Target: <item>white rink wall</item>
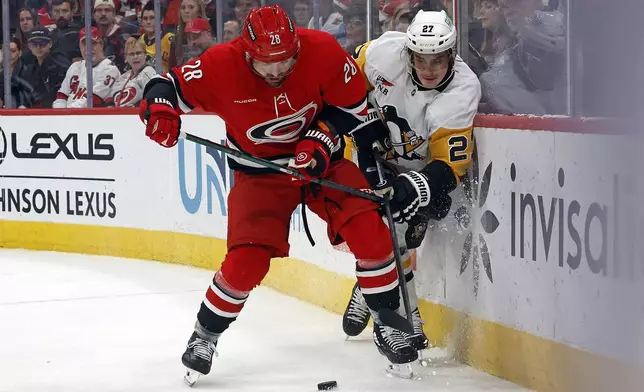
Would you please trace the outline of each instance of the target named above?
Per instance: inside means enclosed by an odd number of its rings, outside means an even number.
[[[635,208],[642,194],[634,182],[635,170],[624,157],[635,148],[628,144],[627,137],[527,130],[476,129],[478,153],[475,184],[468,200],[462,187],[453,193],[455,202],[448,218],[434,226],[427,236],[419,258],[419,277],[422,297],[478,317],[496,322],[539,337],[615,359],[644,361],[644,339],[641,334],[644,327],[644,265],[642,261],[644,221]],[[464,220],[458,209],[470,211]]]
[[[431,226],[418,258],[419,295],[426,300],[542,338],[612,358],[644,361],[643,324],[644,315],[643,218],[632,209],[642,192],[631,182],[634,167],[624,164],[624,158],[637,150],[622,136],[607,136],[560,132],[480,128],[475,131],[478,147],[478,164],[473,173],[475,187],[469,194],[463,185],[453,193],[454,202],[448,218]],[[193,234],[218,238],[226,238],[226,197],[231,185],[231,174],[223,154],[186,142],[173,149],[163,149],[146,138],[137,115],[80,116],[6,116],[1,118],[0,157],[0,220],[46,222],[121,227]],[[291,231],[292,257],[347,277],[353,277],[354,259],[350,254],[333,249],[328,243],[323,222],[309,212],[309,222],[317,244],[313,249],[306,238],[299,209],[293,216]],[[215,116],[195,115],[183,117],[183,130],[218,142],[225,138],[223,122]]]

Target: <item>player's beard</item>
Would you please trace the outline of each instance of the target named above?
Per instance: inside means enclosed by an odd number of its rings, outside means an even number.
[[[285,64],[288,68],[284,67],[284,69],[270,69],[270,65],[267,65],[267,63],[257,62],[251,59],[251,69],[260,77],[271,87],[278,87],[282,84],[285,79],[293,70],[295,66],[295,58],[288,59],[290,62]],[[267,70],[263,68],[268,67]]]
[[[269,86],[274,87],[279,87],[285,79],[286,75],[282,76],[276,77],[265,77],[263,78],[264,80]]]

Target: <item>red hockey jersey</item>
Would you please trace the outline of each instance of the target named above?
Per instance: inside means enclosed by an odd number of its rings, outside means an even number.
[[[349,114],[343,122],[346,131],[353,129],[364,120],[367,112],[366,93],[366,82],[350,55],[346,53],[333,37],[326,33],[307,29],[297,29],[301,45],[295,65],[280,87],[271,87],[252,71],[245,58],[244,48],[241,39],[214,46],[199,57],[183,65],[173,68],[165,77],[173,82],[177,95],[179,109],[185,113],[198,107],[221,117],[226,122],[227,140],[229,146],[283,165],[292,157],[301,134],[308,129],[325,104],[334,106]],[[238,163],[232,166],[238,169],[257,167],[252,162],[232,157]]]

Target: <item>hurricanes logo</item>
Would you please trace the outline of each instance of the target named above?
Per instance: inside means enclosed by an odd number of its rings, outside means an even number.
[[[247,137],[256,144],[275,143],[291,143],[298,140],[302,131],[305,130],[312,121],[317,111],[317,104],[311,102],[299,111],[290,115],[276,118],[250,128],[247,132]]]
[[[115,95],[114,100],[117,106],[121,107],[122,106],[126,106],[131,103],[133,103],[136,97],[137,92],[135,87],[130,86],[125,89],[120,91]]]
[[[77,75],[75,75],[71,78],[70,83],[70,89],[72,93],[76,93],[78,91],[79,85],[79,79]]]
[[[8,148],[7,139],[3,129],[1,127],[0,129],[0,164],[2,164],[6,156]]]
[[[426,140],[418,135],[411,128],[407,120],[399,116],[395,107],[387,105],[381,108],[383,116],[391,132],[393,150],[387,154],[387,159],[424,160],[427,158],[415,152]]]
[[[492,211],[484,209],[491,184],[492,162],[488,164],[481,180],[479,181],[478,154],[475,150],[472,170],[473,180],[465,185],[465,193],[470,206],[460,206],[454,215],[460,227],[469,230],[463,245],[461,256],[460,276],[465,273],[471,261],[473,272],[473,287],[475,299],[478,295],[480,279],[480,263],[482,263],[488,280],[493,284],[493,277],[491,259],[488,246],[482,231],[488,234],[494,233],[499,225],[498,219]],[[476,224],[476,220],[480,223],[480,227]]]

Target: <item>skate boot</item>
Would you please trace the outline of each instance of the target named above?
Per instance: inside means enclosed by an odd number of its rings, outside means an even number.
[[[342,323],[343,330],[348,337],[358,336],[367,327],[370,316],[370,311],[359,288],[358,283],[356,283],[353,288],[352,294],[343,316]]]
[[[406,339],[408,343],[418,351],[427,349],[429,345],[428,340],[423,330],[423,325],[424,323],[417,307],[412,313],[413,324],[414,332],[413,334],[406,334]]]
[[[414,332],[413,334],[405,334],[406,341],[414,348],[418,351],[419,363],[425,367],[429,365],[429,360],[428,353],[425,351],[428,349],[429,345],[428,339],[424,333],[423,328],[424,321],[422,319],[417,307],[412,313],[413,326]]]
[[[376,323],[374,323],[374,341],[380,353],[386,357],[390,363],[387,370],[390,374],[403,378],[413,378],[413,373],[411,363],[418,359],[418,351],[408,343],[403,332],[393,328]]]
[[[192,387],[197,381],[201,375],[205,375],[210,372],[213,356],[217,356],[216,343],[200,338],[197,332],[193,332],[187,345],[186,350],[182,356],[182,364],[187,367],[187,372],[184,379],[188,385]]]

